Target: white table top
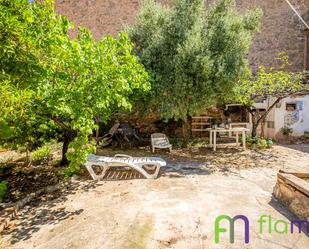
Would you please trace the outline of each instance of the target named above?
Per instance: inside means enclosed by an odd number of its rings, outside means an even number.
[[[238,127],[232,128],[221,128],[217,127],[219,128],[209,128],[205,129],[208,131],[217,132],[236,132],[249,131],[249,129],[247,128]]]

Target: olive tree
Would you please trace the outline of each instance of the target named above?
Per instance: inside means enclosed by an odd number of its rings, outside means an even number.
[[[132,45],[125,33],[121,33],[115,38],[108,36],[98,41],[93,40],[91,33],[86,29],[80,27],[78,37],[74,39],[70,38],[67,31],[74,26],[66,17],[54,14],[53,1],[47,0],[29,4],[27,0],[7,1],[1,0],[1,19],[0,24],[1,34],[1,60],[0,64],[2,69],[0,90],[1,98],[1,119],[2,127],[9,127],[12,134],[5,140],[14,143],[18,140],[24,145],[33,135],[32,140],[37,137],[36,131],[28,133],[22,131],[33,130],[33,126],[39,127],[45,136],[50,132],[60,132],[63,137],[63,156],[62,161],[65,165],[70,160],[69,174],[77,172],[81,163],[85,162],[86,157],[94,148],[90,138],[93,131],[97,126],[95,120],[99,118],[102,122],[106,122],[115,110],[130,110],[132,98],[149,90],[148,75],[136,57],[132,54]],[[27,140],[19,138],[27,135]]]
[[[260,9],[248,11],[244,14],[239,14],[235,9],[235,4],[233,0],[220,0],[206,8],[203,0],[176,0],[174,5],[170,7],[163,6],[152,1],[146,1],[140,11],[135,25],[128,29],[129,34],[135,46],[135,51],[151,75],[152,87],[149,109],[160,113],[161,117],[165,119],[182,120],[183,136],[187,140],[189,124],[187,120],[189,116],[203,111],[208,107],[215,104],[232,92],[233,87],[243,78],[249,74],[247,55],[254,33],[258,30],[261,13]]]

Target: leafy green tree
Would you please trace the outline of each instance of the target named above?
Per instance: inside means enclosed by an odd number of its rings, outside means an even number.
[[[48,131],[53,133],[55,128],[63,135],[63,163],[71,162],[67,173],[71,174],[78,171],[81,163],[85,162],[87,154],[95,149],[90,138],[97,125],[95,120],[106,122],[114,111],[131,109],[131,99],[149,90],[148,75],[144,68],[132,54],[133,47],[125,33],[120,33],[117,38],[108,36],[96,42],[89,31],[80,27],[77,39],[71,39],[68,35],[68,29],[74,26],[65,17],[55,14],[52,0],[40,1],[29,4],[27,0],[6,1],[1,0],[0,19],[1,38],[0,52],[1,79],[0,92],[1,96],[0,107],[2,127],[8,127],[13,134],[6,140],[15,143],[19,140],[22,145],[32,139],[38,137],[34,127],[40,127],[44,135],[50,135]]]
[[[45,1],[38,4],[30,4],[26,1],[19,0],[15,1],[10,1],[0,0],[0,38],[1,42],[0,49],[0,79],[1,83],[0,100],[0,134],[1,144],[8,143],[14,147],[25,146],[29,151],[41,145],[52,137],[57,139],[58,131],[57,127],[50,122],[48,123],[37,116],[30,113],[26,113],[24,107],[32,97],[33,93],[32,88],[45,77],[46,72],[44,69],[42,57],[47,56],[47,50],[53,39],[53,35],[64,33],[58,19],[53,19],[53,1]]]
[[[137,18],[136,24],[129,29],[129,34],[135,45],[137,54],[152,76],[151,109],[159,112],[162,118],[169,119],[182,120],[183,134],[184,138],[188,139],[188,116],[204,111],[208,107],[215,104],[229,94],[238,82],[249,74],[247,55],[254,33],[258,30],[261,13],[260,9],[249,11],[242,16],[235,11],[235,4],[233,0],[220,0],[206,10],[203,0],[177,0],[172,7],[165,7],[152,1],[146,1]]]
[[[289,63],[288,56],[284,53],[280,53],[279,56],[276,60],[280,64],[277,69],[273,68],[266,68],[263,66],[260,67],[257,73],[248,79],[241,82],[234,88],[235,98],[236,101],[244,105],[252,116],[252,136],[253,138],[257,136],[257,129],[260,124],[265,122],[267,116],[274,107],[283,99],[289,96],[309,90],[308,85],[303,84],[304,76],[305,76],[303,72],[289,72],[288,70]],[[261,100],[269,98],[273,101],[262,114],[256,111],[254,105],[259,100]]]
[[[7,192],[8,187],[7,184],[8,184],[7,181],[0,181],[0,204],[3,200],[3,199],[5,196]]]

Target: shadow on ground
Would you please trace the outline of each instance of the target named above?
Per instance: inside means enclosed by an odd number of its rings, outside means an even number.
[[[281,159],[271,149],[267,150],[248,150],[244,151],[241,149],[225,147],[221,148],[214,152],[209,148],[203,147],[198,148],[175,149],[170,153],[163,150],[159,150],[154,153],[150,153],[150,148],[121,150],[108,149],[98,150],[97,155],[112,156],[119,153],[126,154],[131,156],[142,157],[148,156],[151,157],[160,157],[167,161],[167,166],[163,168],[161,176],[174,177],[183,177],[193,175],[209,175],[217,172],[228,175],[232,174],[235,169],[240,169],[256,167],[270,167],[271,163],[275,163]],[[111,180],[121,180],[121,176],[120,178],[111,177]],[[142,178],[139,174],[136,178],[138,179]],[[118,174],[109,174],[114,175]]]
[[[298,151],[306,153],[309,153],[309,144],[293,144],[289,145],[285,144],[279,144],[283,147],[284,147]]]
[[[77,190],[86,192],[91,190],[103,184],[92,181],[82,181],[71,182],[67,184],[64,188],[56,192],[45,194],[34,199],[20,210],[13,220],[11,222],[7,228],[3,231],[3,235],[11,235],[11,240],[10,242],[12,245],[20,241],[30,239],[32,235],[40,230],[43,225],[50,224],[57,224],[67,219],[73,219],[77,216],[81,214],[84,210],[80,209],[72,211],[67,210],[63,207],[59,207],[59,204],[64,204],[68,200],[67,196],[70,194],[74,194]]]
[[[269,204],[271,206],[277,211],[288,219],[290,222],[295,221],[300,221],[300,219],[298,217],[288,210],[288,208],[283,205],[275,196],[272,196],[272,198]],[[307,224],[309,223],[303,223],[301,229],[302,233],[306,235],[309,239],[309,227]],[[294,226],[294,231],[295,233],[299,233],[298,227],[296,226]],[[292,232],[291,231],[291,225],[289,225],[288,228],[288,233]]]

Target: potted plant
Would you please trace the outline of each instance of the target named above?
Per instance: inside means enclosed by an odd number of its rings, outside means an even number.
[[[282,127],[281,130],[280,130],[283,135],[288,137],[293,131],[293,129],[289,127],[285,126],[286,127]]]
[[[285,126],[284,128],[283,126],[280,130],[280,131],[284,137],[284,141],[286,141],[290,142],[290,135],[292,134],[293,130],[292,128]]]

